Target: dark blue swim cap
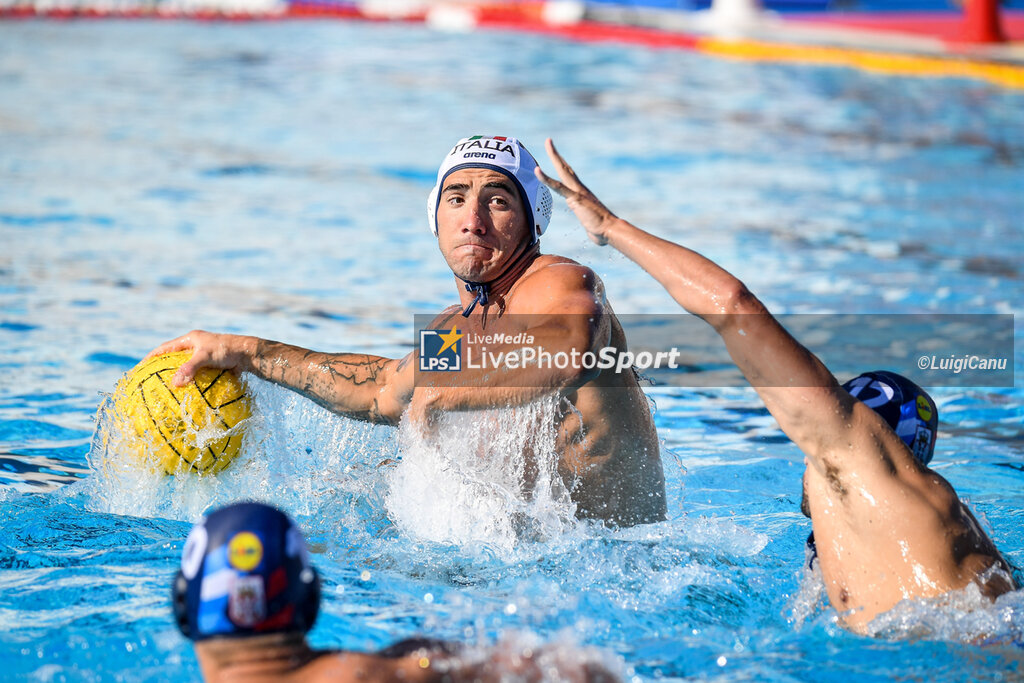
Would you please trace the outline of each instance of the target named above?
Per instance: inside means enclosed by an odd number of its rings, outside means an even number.
[[[306,632],[312,628],[318,611],[320,598],[319,579],[308,558],[307,548],[301,532],[285,514],[275,508],[257,503],[238,503],[215,511],[194,527],[186,540],[179,571],[173,583],[173,604],[177,623],[183,634],[194,641],[215,637],[236,637],[284,632]]]
[[[865,372],[842,385],[845,390],[871,408],[883,418],[922,464],[927,465],[932,458],[937,433],[938,411],[933,399],[919,386],[903,376],[886,371]]]

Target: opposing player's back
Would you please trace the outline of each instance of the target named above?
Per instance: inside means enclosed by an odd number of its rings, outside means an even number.
[[[865,373],[837,389],[836,401],[846,413],[842,422],[846,427],[836,438],[823,440],[829,452],[818,455],[823,466],[808,466],[805,481],[806,499],[814,526],[814,541],[830,600],[851,628],[860,630],[875,616],[905,598],[933,596],[961,588],[975,580],[990,597],[1012,589],[1007,566],[950,484],[927,466],[933,451],[937,432],[938,410],[929,395],[908,379],[888,372]],[[1007,573],[985,574],[993,566]]]

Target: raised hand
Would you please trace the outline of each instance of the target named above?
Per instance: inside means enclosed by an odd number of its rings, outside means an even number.
[[[566,199],[566,203],[586,230],[591,240],[602,246],[608,243],[607,233],[617,220],[616,216],[602,204],[590,190],[581,182],[576,174],[556,149],[552,140],[549,137],[546,141],[546,150],[561,181],[551,178],[538,167],[535,172],[539,180]]]

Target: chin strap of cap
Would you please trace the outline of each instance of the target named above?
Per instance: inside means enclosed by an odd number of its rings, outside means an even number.
[[[474,294],[474,298],[462,313],[462,317],[469,317],[472,312],[478,304],[484,306],[489,304],[491,291],[496,288],[501,292],[510,287],[525,271],[540,253],[540,241],[534,240],[500,276],[488,282],[475,282],[463,280],[466,290]]]
[[[808,552],[807,556],[807,568],[812,569],[815,562],[818,558],[816,543],[813,531],[812,531],[807,538],[805,546]]]
[[[465,285],[466,290],[475,294],[475,297],[465,309],[462,313],[462,317],[469,317],[472,312],[478,304],[485,306],[489,303],[488,294],[490,287],[489,283],[470,282],[466,280]]]

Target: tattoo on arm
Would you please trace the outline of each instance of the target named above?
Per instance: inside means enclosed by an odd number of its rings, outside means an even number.
[[[359,393],[376,385],[389,359],[362,354],[329,354],[310,351],[271,341],[259,340],[252,363],[254,373],[267,380],[294,390],[333,412],[356,418],[377,422],[383,421],[375,397],[365,402],[365,408],[360,407]]]
[[[404,370],[412,359],[412,354],[408,354],[400,359],[395,372],[400,372]]]

